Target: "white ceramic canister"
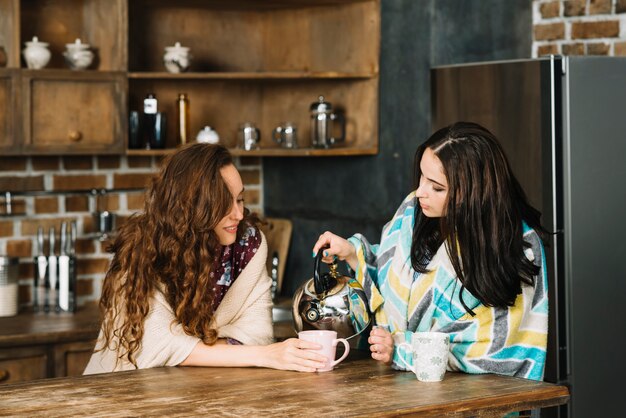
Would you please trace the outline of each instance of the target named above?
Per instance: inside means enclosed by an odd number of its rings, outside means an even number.
[[[35,35],[30,42],[25,42],[26,47],[22,51],[24,59],[29,69],[41,69],[45,67],[48,63],[51,57],[51,54],[48,48],[49,44],[44,42],[40,42]]]
[[[66,50],[63,55],[70,69],[75,70],[83,70],[89,67],[93,61],[94,55],[90,49],[90,45],[82,43],[81,39],[76,39],[74,43],[66,44]]]
[[[0,256],[0,317],[4,317],[17,315],[18,311],[18,275],[19,259],[14,257]]]
[[[180,73],[186,71],[189,67],[191,60],[191,56],[189,52],[189,48],[183,46],[177,41],[174,46],[165,47],[165,52],[163,58],[164,64],[167,70],[171,73]]]
[[[200,130],[196,137],[196,142],[202,143],[217,144],[219,141],[219,137],[218,133],[209,126],[205,126],[202,130]]]

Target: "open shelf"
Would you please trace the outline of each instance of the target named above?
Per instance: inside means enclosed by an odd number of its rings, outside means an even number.
[[[337,147],[329,149],[303,148],[294,149],[276,148],[265,148],[249,151],[239,148],[230,148],[229,151],[234,156],[259,157],[313,157],[336,156],[376,155],[378,151],[377,148],[359,148]],[[130,149],[125,153],[129,156],[166,156],[177,150],[170,147],[170,149],[150,150],[142,150]]]
[[[132,72],[128,73],[128,79],[142,79],[201,80],[205,79],[209,80],[214,79],[219,80],[238,79],[242,80],[297,79],[370,79],[376,77],[378,74],[365,72],[357,73],[345,73],[328,71],[324,72],[285,72],[275,71],[273,72],[190,72],[177,74],[165,72]]]
[[[379,55],[380,51],[381,0],[164,0],[0,0],[0,44],[7,53],[7,68],[0,69],[0,102],[7,110],[0,118],[0,152],[8,154],[38,155],[49,154],[85,154],[164,155],[176,148],[177,113],[176,102],[179,92],[188,94],[190,136],[193,140],[204,126],[211,126],[220,135],[220,141],[236,155],[279,157],[307,156],[372,155],[378,152]],[[166,151],[127,150],[130,111],[143,112],[143,100],[149,92],[156,94],[159,110],[166,118]],[[310,109],[321,94],[346,121],[345,141],[331,149],[312,149]],[[78,38],[90,45],[95,53],[94,62],[87,71],[71,71],[62,58],[65,46]],[[43,70],[28,70],[21,55],[22,47],[35,36],[48,44],[52,59]],[[189,48],[192,57],[188,72],[177,74],[167,73],[163,61],[164,49],[177,43]],[[238,130],[242,123],[253,123],[260,131],[259,151],[245,151],[238,148]],[[281,148],[272,138],[273,130],[287,122],[296,125],[299,150]]]
[[[95,55],[94,61],[88,69],[104,71],[125,71],[127,66],[126,61],[126,36],[127,18],[125,4],[125,0],[75,0],[71,1],[63,0],[48,0],[44,2],[37,0],[20,0],[20,31],[21,47],[34,36],[38,37],[39,41],[48,43],[51,54],[51,58],[46,68],[67,68],[63,55],[66,44],[73,43],[79,37],[84,44],[90,44]]]

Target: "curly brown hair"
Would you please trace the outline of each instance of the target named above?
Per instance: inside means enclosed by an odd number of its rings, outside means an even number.
[[[120,228],[117,237],[107,250],[114,254],[103,283],[100,307],[102,318],[103,344],[99,351],[107,348],[116,351],[118,360],[125,359],[137,368],[135,356],[140,349],[144,331],[144,321],[149,312],[151,296],[158,290],[162,292],[173,311],[177,321],[181,323],[186,334],[200,338],[206,344],[213,345],[217,340],[217,331],[211,328],[213,316],[214,284],[210,274],[222,248],[213,229],[231,209],[233,198],[220,173],[223,167],[233,164],[232,158],[227,149],[220,145],[194,144],[182,148],[165,160],[162,169],[153,179],[147,192],[144,212],[132,215]],[[248,226],[257,224],[257,219],[246,210],[244,219],[239,226],[238,239]]]

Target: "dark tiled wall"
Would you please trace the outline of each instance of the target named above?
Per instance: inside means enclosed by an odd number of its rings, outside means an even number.
[[[264,205],[267,216],[284,217],[293,220],[294,228],[282,294],[288,297],[306,279],[311,277],[313,268],[311,249],[320,233],[328,229],[346,237],[359,231],[373,242],[378,242],[381,228],[392,215],[400,202],[412,189],[412,161],[415,148],[430,135],[430,67],[445,64],[530,57],[532,26],[531,1],[525,0],[383,0],[380,63],[380,116],[379,155],[364,157],[316,158],[266,158],[263,163]]]

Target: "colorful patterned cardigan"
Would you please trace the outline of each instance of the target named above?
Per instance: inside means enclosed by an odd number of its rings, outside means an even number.
[[[473,317],[465,311],[459,300],[461,284],[456,275],[443,244],[428,265],[429,273],[422,274],[415,272],[411,266],[410,256],[416,199],[412,192],[403,202],[390,222],[384,226],[380,245],[371,245],[362,235],[356,234],[348,240],[356,247],[358,262],[354,277],[365,289],[371,311],[375,314],[376,323],[386,327],[392,332],[396,347],[400,342],[411,341],[412,332],[434,331],[443,332],[450,334],[451,346],[448,363],[448,370],[461,371],[469,373],[494,373],[539,380],[543,378],[546,354],[548,314],[547,276],[543,246],[536,232],[524,224],[524,239],[532,246],[525,251],[527,257],[537,265],[541,265],[541,271],[535,278],[535,287],[522,284],[522,292],[517,298],[513,307],[507,309],[486,307],[467,291],[463,291],[463,302],[476,313]],[[400,356],[412,365],[412,358],[402,348],[394,350],[393,368],[407,370],[399,361]]]

